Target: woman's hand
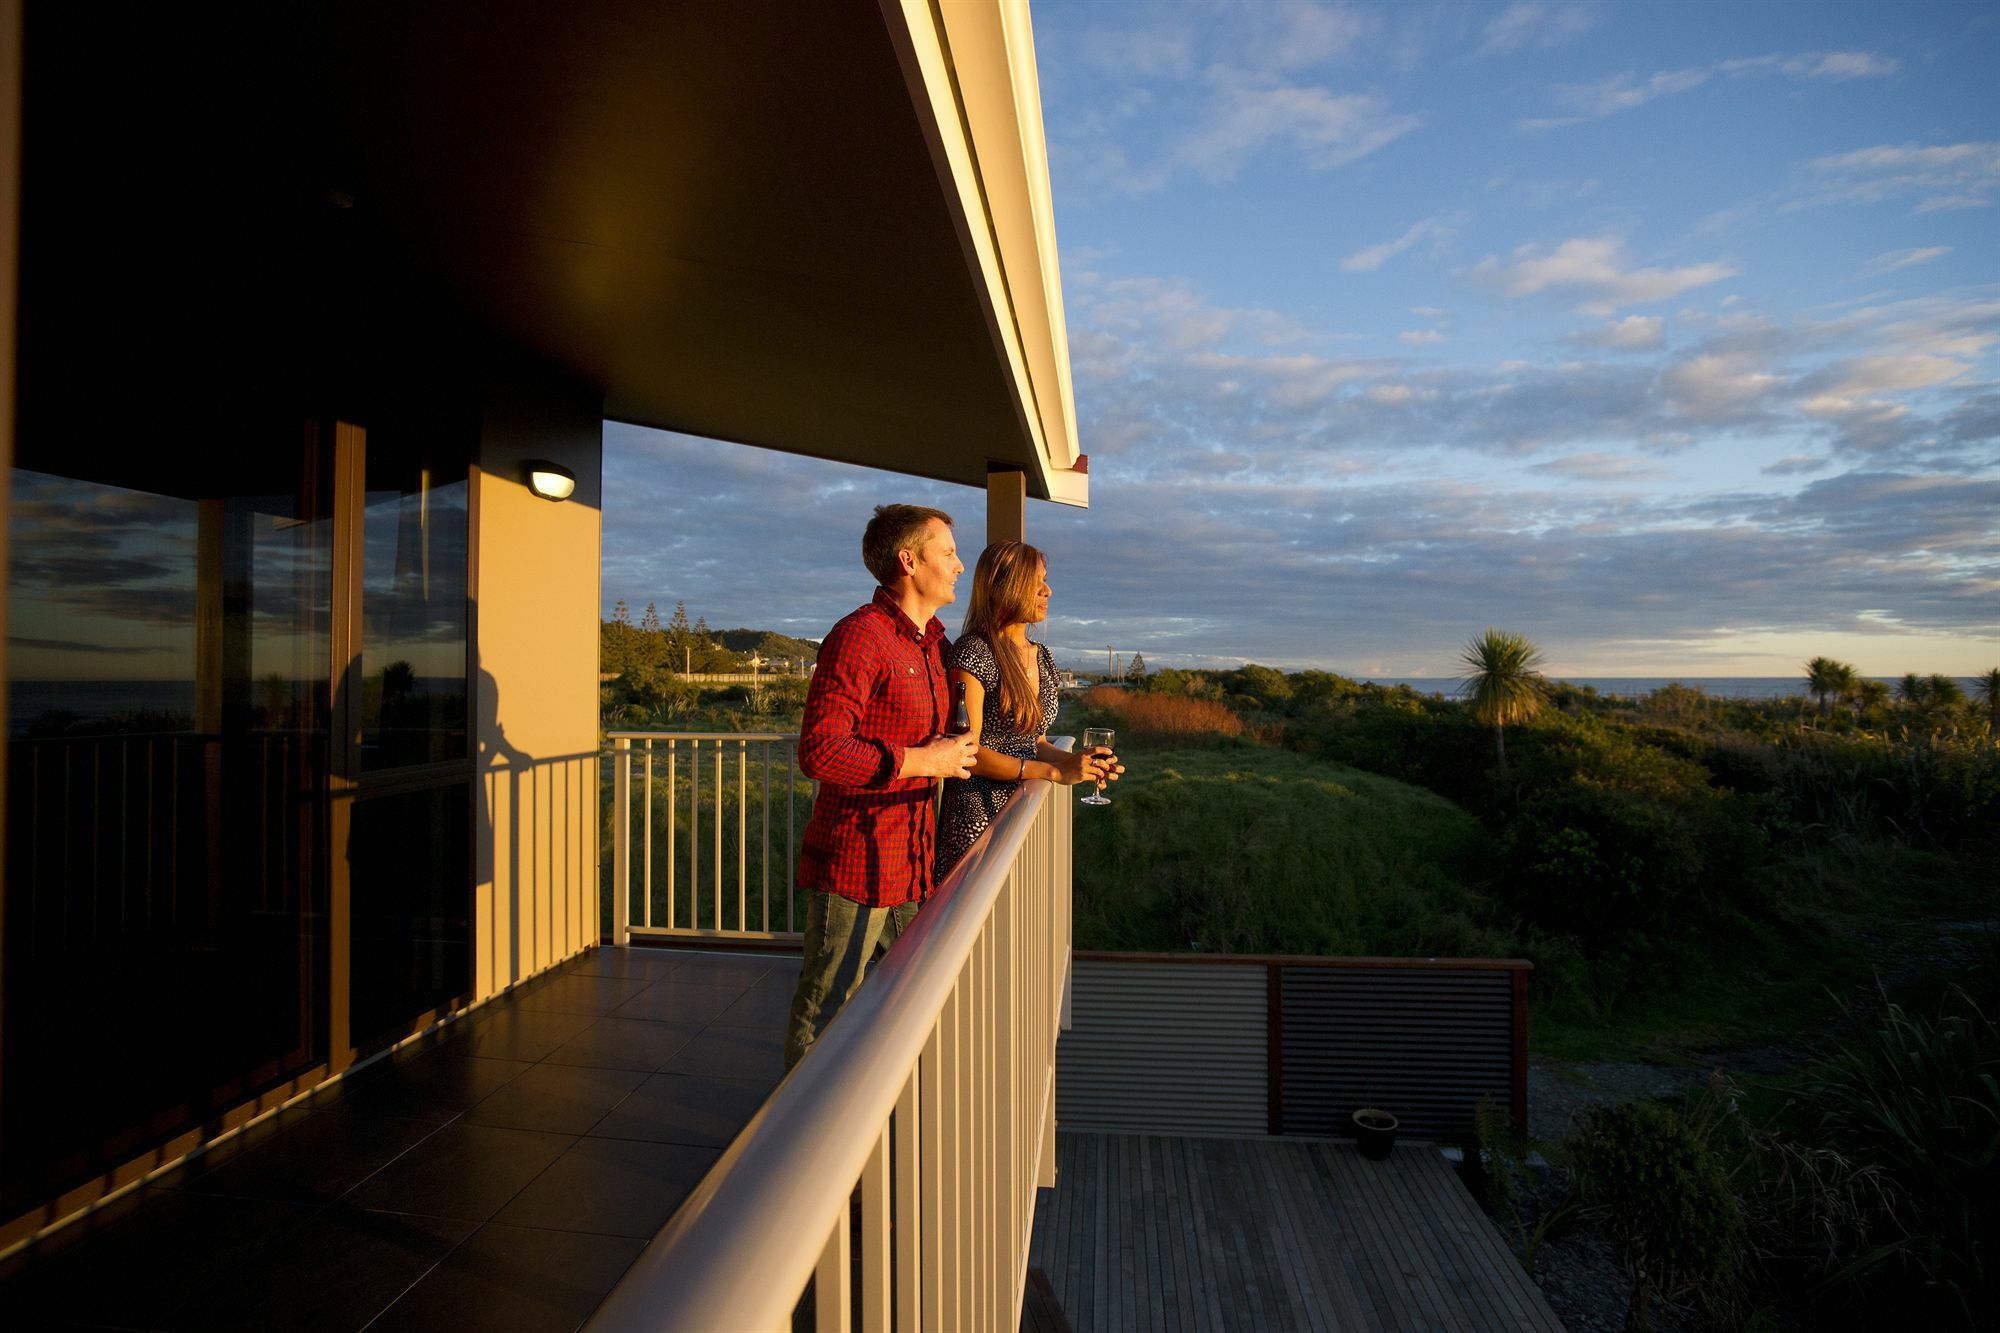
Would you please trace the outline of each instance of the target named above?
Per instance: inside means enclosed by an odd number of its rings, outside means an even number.
[[[1115,754],[1106,747],[1096,747],[1087,752],[1079,751],[1061,752],[1061,757],[1053,763],[1058,775],[1057,780],[1064,785],[1076,785],[1087,782],[1114,782],[1125,771],[1124,766],[1117,762]]]

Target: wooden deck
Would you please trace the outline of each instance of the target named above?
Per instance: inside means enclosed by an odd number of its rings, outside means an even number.
[[[1384,1164],[1363,1160],[1349,1143],[1314,1140],[1194,1138],[1082,1133],[1058,1134],[1058,1185],[1038,1203],[1030,1265],[1044,1271],[1069,1323],[1077,1330],[1221,1330],[1449,1333],[1461,1331],[1561,1330],[1561,1326],[1494,1227],[1430,1145],[1400,1145]]]

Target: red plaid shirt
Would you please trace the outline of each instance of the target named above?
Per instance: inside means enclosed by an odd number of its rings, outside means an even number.
[[[932,778],[897,779],[907,749],[941,734],[949,714],[944,628],[934,616],[920,633],[886,590],[878,589],[872,602],[840,621],[823,641],[809,689],[798,749],[799,768],[821,785],[800,848],[800,883],[872,907],[892,906],[930,896],[935,828]]]

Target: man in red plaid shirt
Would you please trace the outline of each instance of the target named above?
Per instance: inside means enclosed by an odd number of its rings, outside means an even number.
[[[906,929],[933,888],[934,781],[967,776],[977,753],[976,740],[943,735],[949,715],[944,629],[934,612],[954,599],[956,578],[962,573],[949,516],[935,508],[879,505],[862,538],[863,561],[879,583],[874,599],[837,623],[821,645],[805,708],[798,753],[801,770],[821,785],[802,841],[799,883],[809,891],[802,971],[789,1012],[784,1065],[793,1067],[864,978],[867,967]]]

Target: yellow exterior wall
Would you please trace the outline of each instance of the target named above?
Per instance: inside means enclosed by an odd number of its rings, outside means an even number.
[[[533,366],[511,360],[495,369],[486,391],[479,464],[473,495],[473,638],[478,658],[474,694],[478,753],[475,828],[475,1001],[486,997],[597,942],[599,931],[597,762],[602,429],[600,397]],[[578,476],[574,497],[554,504],[527,490],[523,465],[531,458],[559,462]]]

